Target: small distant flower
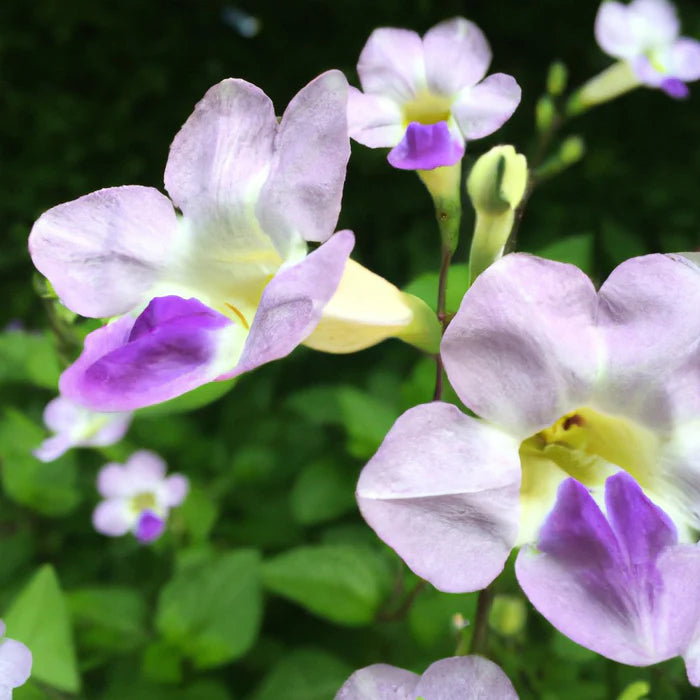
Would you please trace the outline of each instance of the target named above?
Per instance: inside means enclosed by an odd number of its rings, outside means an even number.
[[[0,619],[0,700],[12,700],[12,689],[23,685],[29,678],[32,665],[32,655],[28,648],[22,643],[8,638],[2,639],[5,633],[5,625]]]
[[[187,478],[179,474],[173,474],[166,478],[166,463],[153,452],[143,450],[135,452],[124,465],[110,463],[103,467],[98,476],[97,489],[105,499],[93,512],[93,525],[98,532],[108,536],[121,536],[131,531],[140,542],[150,542],[162,535],[170,509],[181,504],[188,493],[189,485]]]
[[[484,78],[491,60],[491,51],[485,36],[475,24],[459,17],[438,24],[421,37],[415,32],[397,28],[380,28],[373,32],[362,50],[357,68],[363,92],[351,87],[347,106],[350,137],[369,147],[392,147],[388,161],[396,168],[428,170],[457,163],[464,154],[466,141],[484,137],[496,131],[513,113],[520,101],[521,90],[513,77],[500,73]]]
[[[463,656],[443,659],[434,663],[420,676],[414,673],[386,664],[376,664],[359,670],[352,674],[335,696],[335,700],[414,700],[419,697],[425,700],[444,700],[451,698],[462,700],[479,700],[483,698],[492,698],[500,700],[517,700],[518,696],[508,678],[494,662],[480,656]]]
[[[662,89],[673,98],[685,98],[689,93],[686,83],[700,79],[700,42],[688,37],[679,36],[680,25],[675,6],[667,0],[634,0],[629,5],[607,0],[600,7],[595,24],[595,35],[599,45],[606,53],[629,63],[639,83]]]
[[[476,278],[444,335],[440,352],[450,381],[460,399],[479,419],[464,414],[453,404],[438,402],[413,407],[400,416],[360,476],[356,494],[362,515],[384,541],[395,549],[413,571],[443,591],[462,592],[485,587],[499,574],[513,547],[533,541],[555,502],[558,486],[571,476],[599,496],[607,478],[621,470],[631,474],[650,497],[672,517],[686,541],[700,525],[700,267],[681,255],[650,255],[627,260],[615,269],[598,291],[584,273],[576,267],[523,254],[510,254],[495,262]]]
[[[46,426],[56,434],[44,440],[33,453],[40,461],[49,462],[55,460],[72,447],[106,446],[118,442],[125,434],[133,417],[133,413],[99,413],[76,403],[60,395],[47,404],[43,416]]]
[[[697,687],[700,682],[700,545],[679,545],[676,529],[668,516],[648,499],[633,479],[625,473],[619,473],[607,479],[605,493],[605,515],[583,485],[573,479],[566,480],[560,487],[556,504],[540,532],[536,548],[523,548],[516,561],[516,572],[520,585],[533,604],[556,628],[576,642],[618,662],[638,666],[654,664],[679,655],[684,657],[690,682]]]

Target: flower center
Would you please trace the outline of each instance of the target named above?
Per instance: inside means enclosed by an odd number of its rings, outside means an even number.
[[[629,473],[645,489],[652,487],[655,481],[660,447],[659,438],[647,428],[617,416],[604,414],[587,407],[583,407],[561,417],[555,423],[523,441],[519,451],[522,469],[521,500],[522,511],[520,541],[526,541],[534,535],[554,503],[558,486],[567,477],[573,477],[592,490],[603,489],[605,479],[621,469]]]
[[[450,117],[450,112],[451,100],[445,97],[437,96],[428,92],[419,95],[412,101],[403,105],[404,126],[408,126],[411,122],[417,122],[427,125],[433,124],[443,121],[447,122]]]
[[[142,492],[133,496],[130,502],[130,506],[133,511],[137,513],[140,513],[145,510],[155,510],[157,504],[155,494],[151,492]]]

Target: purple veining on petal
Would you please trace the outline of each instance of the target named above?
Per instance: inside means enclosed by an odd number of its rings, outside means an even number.
[[[144,510],[141,514],[135,528],[134,533],[137,539],[144,543],[149,543],[157,539],[163,533],[165,522],[153,512],[149,510]]]
[[[689,97],[690,92],[688,86],[681,80],[677,78],[666,78],[661,83],[660,87],[666,94],[675,99],[685,99]]]
[[[410,123],[402,140],[389,153],[388,160],[391,165],[399,169],[412,170],[430,170],[437,167],[453,165],[461,159],[464,153],[464,144],[451,134],[447,122],[441,121],[433,124]]]

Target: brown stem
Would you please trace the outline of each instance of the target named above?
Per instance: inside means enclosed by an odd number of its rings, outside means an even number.
[[[470,654],[485,654],[487,649],[488,633],[488,619],[494,595],[490,587],[488,587],[479,592],[471,643],[469,651]]]

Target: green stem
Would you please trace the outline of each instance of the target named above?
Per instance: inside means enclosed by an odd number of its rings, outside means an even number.
[[[486,654],[488,638],[488,620],[490,611],[494,596],[491,587],[487,587],[479,592],[471,642],[469,650],[469,654]]]

